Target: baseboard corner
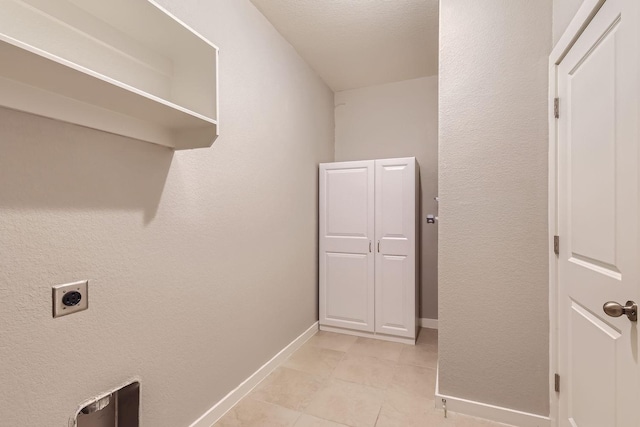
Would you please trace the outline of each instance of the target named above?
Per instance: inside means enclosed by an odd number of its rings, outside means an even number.
[[[438,319],[422,318],[420,318],[420,326],[423,328],[434,329],[438,330]]]
[[[440,393],[436,390],[435,398],[436,408],[444,409],[445,402],[447,410],[458,413],[484,419],[495,422],[521,427],[551,427],[551,418],[502,407],[487,404],[446,395]]]

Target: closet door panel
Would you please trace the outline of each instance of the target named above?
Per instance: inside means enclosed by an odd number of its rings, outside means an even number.
[[[406,336],[410,330],[407,325],[407,310],[411,308],[411,303],[410,294],[407,290],[407,287],[402,285],[412,280],[412,271],[410,266],[410,262],[407,256],[381,255],[379,258],[378,273],[376,279],[381,285],[376,296],[378,304],[377,303],[376,317],[378,320],[378,327],[377,331],[390,334]]]
[[[374,161],[369,161],[320,164],[320,216],[319,220],[320,252],[319,266],[320,292],[319,300],[320,310],[320,324],[364,331],[374,331],[374,257],[372,251],[374,232]]]
[[[327,252],[325,256],[326,287],[325,292],[325,316],[327,320],[344,323],[353,329],[365,328],[370,322],[370,315],[366,297],[370,293],[369,286],[368,257],[364,254],[355,254]]]
[[[415,308],[416,304],[415,269],[416,209],[416,174],[414,158],[377,160],[375,176],[376,186],[375,216],[376,252],[375,268],[376,272],[375,288],[376,308],[376,332],[405,337],[414,337],[416,323]]]

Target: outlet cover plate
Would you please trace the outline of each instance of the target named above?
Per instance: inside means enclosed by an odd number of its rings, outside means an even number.
[[[88,309],[88,280],[54,286],[52,290],[53,300],[53,317],[55,318],[67,315]],[[81,295],[81,299],[76,305],[68,306],[63,303],[63,299],[66,294],[72,292],[79,292]]]

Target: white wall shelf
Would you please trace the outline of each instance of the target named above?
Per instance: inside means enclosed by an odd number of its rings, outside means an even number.
[[[0,106],[133,138],[177,149],[210,147],[218,135],[217,61],[218,48],[206,40],[151,0],[0,0]]]

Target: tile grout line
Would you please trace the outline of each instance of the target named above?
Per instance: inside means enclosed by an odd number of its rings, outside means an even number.
[[[379,410],[378,411],[378,415],[377,413],[376,419],[373,425],[373,427],[376,427],[378,423],[382,408],[382,404]],[[383,403],[384,405],[384,402]]]
[[[295,426],[304,415],[310,415],[306,411],[311,402],[300,409],[294,409],[260,399],[249,396],[257,389],[278,369],[287,369],[307,375],[321,382],[321,388],[327,386],[329,381],[334,380],[338,380],[355,385],[369,387],[380,391],[382,395],[381,401],[373,427],[377,425],[379,421],[383,406],[387,401],[393,382],[399,368],[403,366],[408,366],[421,369],[436,370],[436,367],[425,366],[412,363],[401,363],[402,356],[405,352],[410,350],[414,346],[403,346],[396,361],[388,358],[381,358],[374,355],[366,354],[350,354],[354,346],[360,338],[355,340],[343,351],[319,345],[314,345],[309,342],[315,335],[308,339],[303,345],[308,345],[314,349],[325,350],[341,353],[340,357],[336,364],[325,377],[293,367],[284,366],[300,349],[290,355],[284,360],[265,378],[252,389],[242,400],[247,399],[252,399],[272,407],[282,408],[283,409],[296,412],[297,416],[290,426]],[[391,377],[392,379],[386,386],[380,387],[351,380],[343,379],[335,377],[335,373],[339,366],[349,356],[374,359],[380,362],[389,363],[393,364]],[[336,422],[322,416],[314,415],[312,416],[331,422]],[[437,358],[438,352],[437,343],[435,353]]]
[[[298,422],[303,415],[305,413],[301,412],[300,412],[297,418],[296,418],[291,426],[292,427],[294,427]]]

